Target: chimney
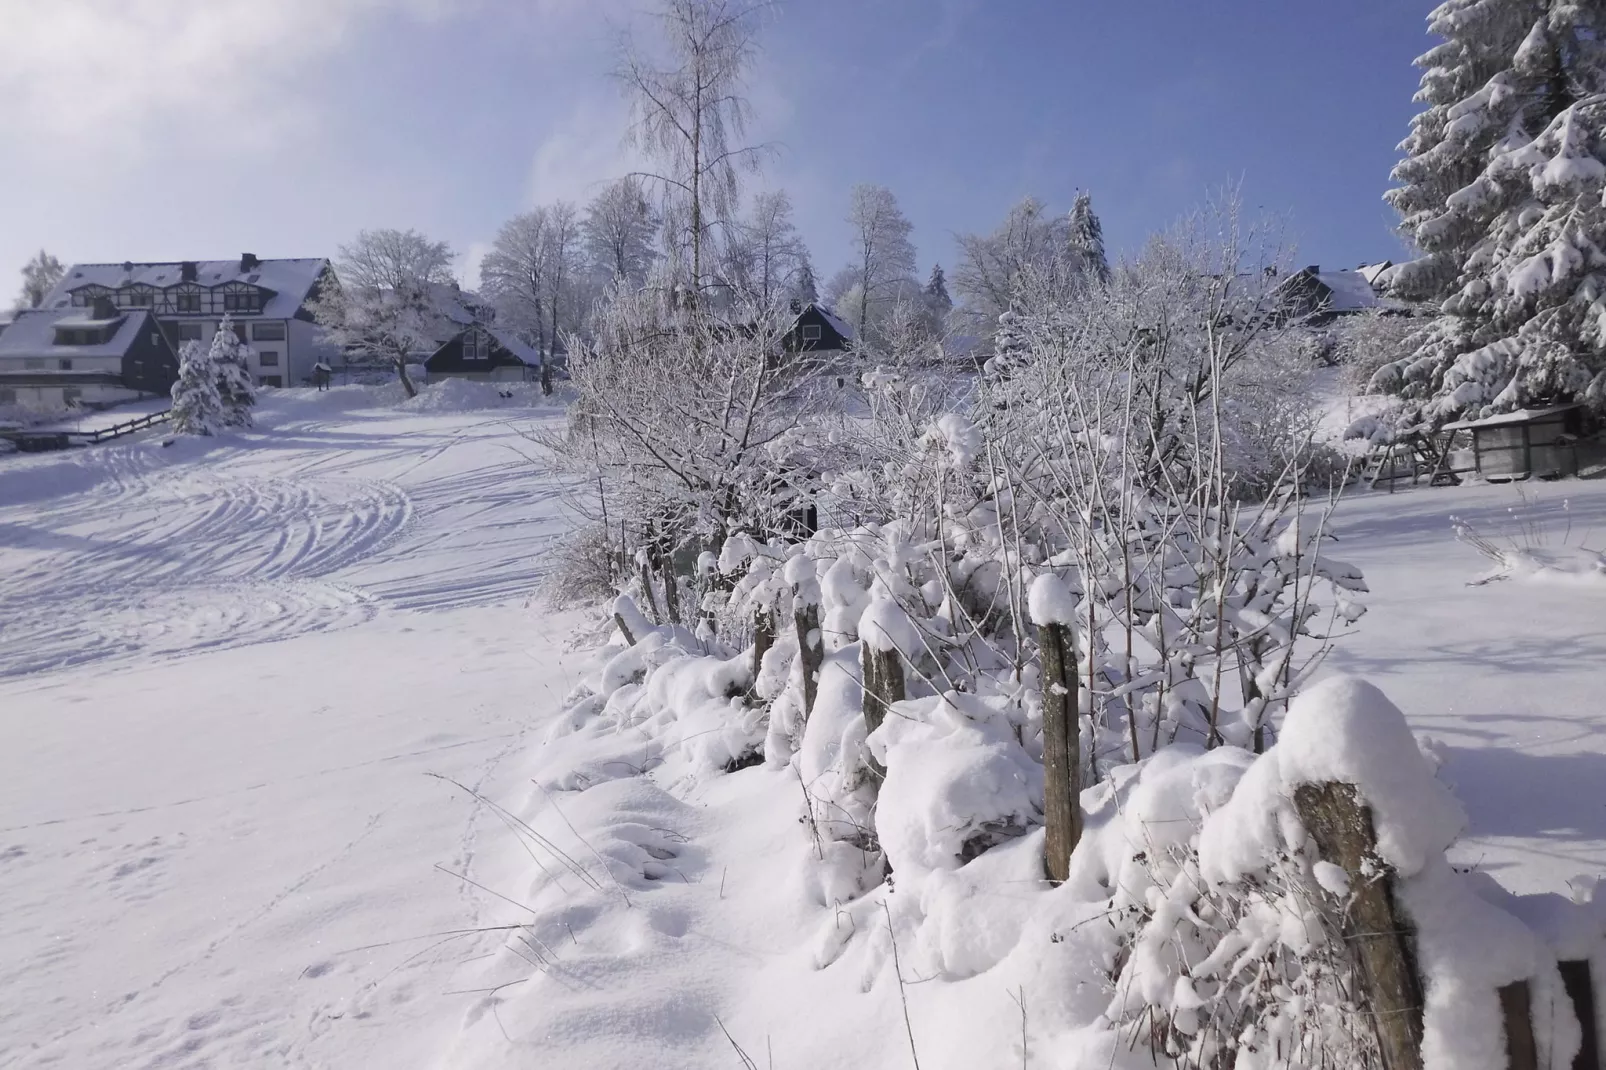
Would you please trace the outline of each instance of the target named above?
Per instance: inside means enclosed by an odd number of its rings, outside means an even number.
[[[186,261],[180,263],[180,280],[183,282],[193,282],[197,281],[197,262],[191,261]]]
[[[259,267],[261,262],[255,254],[247,252],[242,254],[239,264],[239,269],[241,273],[246,273],[254,270]]]
[[[121,266],[122,270],[125,275],[131,275],[134,267],[133,263],[125,261]]]
[[[111,298],[104,296],[96,296],[93,301],[91,318],[95,320],[108,320],[116,318],[118,313]]]

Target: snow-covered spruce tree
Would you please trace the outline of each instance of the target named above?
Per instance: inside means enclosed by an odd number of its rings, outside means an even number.
[[[210,435],[225,425],[224,407],[218,392],[218,373],[208,350],[197,341],[188,341],[180,348],[178,377],[171,390],[170,425],[177,434]]]
[[[223,426],[249,427],[253,424],[251,410],[255,403],[255,391],[248,363],[249,350],[236,333],[231,317],[226,313],[210,343],[209,358],[215,370],[218,396],[222,409]]]
[[[1601,42],[1606,31],[1606,15],[1597,5],[1554,0],[1531,23],[1502,70],[1447,112],[1450,130],[1499,133],[1478,176],[1446,198],[1444,212],[1417,230],[1476,234],[1438,319],[1417,337],[1414,356],[1383,367],[1373,379],[1373,388],[1398,392],[1414,403],[1405,418],[1435,425],[1459,416],[1481,416],[1554,401],[1581,400],[1606,408],[1606,211],[1601,204],[1606,185],[1606,71]]]
[[[1438,301],[1450,292],[1468,254],[1484,232],[1448,210],[1449,198],[1477,178],[1486,165],[1490,151],[1507,130],[1463,109],[1464,102],[1489,86],[1490,80],[1507,68],[1514,53],[1539,16],[1544,0],[1448,0],[1428,15],[1429,32],[1442,40],[1414,62],[1423,72],[1415,99],[1424,109],[1412,120],[1410,133],[1398,147],[1404,156],[1391,173],[1397,186],[1386,193],[1384,199],[1401,214],[1400,234],[1425,255],[1395,270],[1392,286],[1398,297]]]
[[[1109,279],[1109,267],[1103,239],[1101,222],[1092,210],[1090,193],[1083,191],[1078,193],[1070,213],[1068,240],[1072,270],[1102,283]]]

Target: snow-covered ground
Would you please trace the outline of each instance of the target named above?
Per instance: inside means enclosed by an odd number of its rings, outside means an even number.
[[[740,1066],[823,1067],[908,1066],[911,1033],[923,1067],[1021,1066],[1020,1034],[1052,998],[1047,990],[1005,988],[986,969],[1013,941],[1010,903],[995,900],[1014,866],[1024,889],[1037,875],[1017,848],[997,848],[975,864],[994,868],[944,950],[968,978],[928,984],[904,961],[901,992],[886,940],[827,969],[833,924],[801,878],[811,845],[796,777],[762,767],[695,777],[648,736],[557,735],[565,697],[593,659],[566,649],[586,616],[551,612],[533,598],[564,493],[523,433],[558,413],[453,387],[405,405],[363,389],[270,394],[257,433],[163,448],[154,436],[85,451],[0,459],[0,993],[0,1067],[660,1067]],[[1358,494],[1341,507],[1338,555],[1366,570],[1370,611],[1328,664],[1375,681],[1438,746],[1473,825],[1457,856],[1517,891],[1562,890],[1573,874],[1606,868],[1606,723],[1606,578],[1514,579],[1468,587],[1492,563],[1453,536],[1451,516],[1519,544],[1606,546],[1606,482],[1478,488]]]

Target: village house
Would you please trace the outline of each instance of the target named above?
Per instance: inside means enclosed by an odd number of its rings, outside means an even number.
[[[794,302],[793,307],[796,317],[785,335],[784,344],[787,350],[794,353],[811,353],[822,356],[845,352],[850,348],[854,336],[852,328],[827,307],[817,302]]]
[[[103,297],[87,307],[41,308],[19,311],[0,333],[0,405],[19,405],[40,411],[76,407],[103,407],[147,395],[167,393],[177,376],[177,353],[149,309],[119,309]]]
[[[333,273],[327,258],[261,259],[247,252],[237,260],[74,264],[37,310],[57,317],[88,316],[97,308],[133,319],[149,317],[174,353],[186,341],[208,342],[227,313],[239,338],[250,347],[249,367],[258,385],[278,387],[310,383],[316,363],[329,361],[338,353],[317,325],[308,306]],[[50,360],[58,358],[53,340],[48,346],[42,333],[35,330],[5,349],[7,358],[46,363],[25,370],[45,371]],[[124,382],[126,390],[146,393],[154,379]],[[14,335],[15,325],[0,337]]]
[[[539,380],[542,361],[541,356],[513,335],[484,323],[475,323],[460,330],[436,349],[423,363],[430,380],[445,378],[461,378],[479,381],[514,382]]]
[[[1313,328],[1325,327],[1346,316],[1373,311],[1398,314],[1410,314],[1410,307],[1387,296],[1385,285],[1391,263],[1385,261],[1379,264],[1364,265],[1356,269],[1323,271],[1319,265],[1312,265],[1290,275],[1276,287],[1274,293],[1279,315],[1302,322]]]

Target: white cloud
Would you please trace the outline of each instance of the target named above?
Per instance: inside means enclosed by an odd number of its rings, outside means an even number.
[[[27,0],[0,0],[0,131],[59,150],[81,148],[104,161],[110,145],[130,154],[153,142],[223,130],[249,133],[260,142],[265,131],[306,118],[311,95],[294,81],[313,62],[337,52],[362,20],[387,13],[434,19],[463,9],[449,0]]]
[[[627,106],[610,86],[604,86],[601,91],[576,98],[567,113],[552,124],[534,152],[527,182],[531,204],[550,203],[559,199],[573,201],[583,206],[608,182],[643,168],[642,154],[624,143],[629,121]]]

